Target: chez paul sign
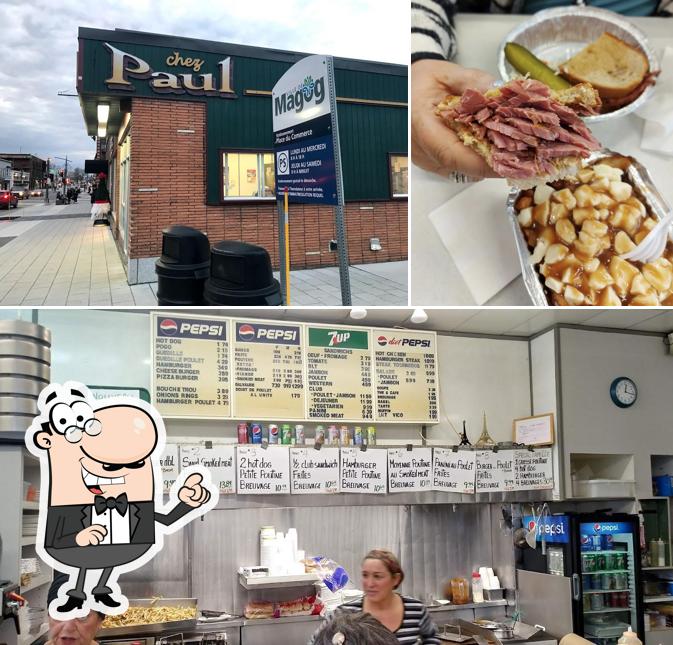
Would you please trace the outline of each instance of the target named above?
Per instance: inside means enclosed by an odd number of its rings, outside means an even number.
[[[150,64],[138,56],[121,50],[105,42],[104,47],[111,53],[112,71],[111,76],[104,81],[109,90],[134,91],[134,86],[130,79],[148,80],[150,88],[156,93],[165,94],[169,93],[229,97],[235,96],[231,83],[232,64],[230,56],[217,63],[218,73],[207,72],[199,73],[205,61],[203,59],[184,55],[179,51],[173,51],[166,59],[164,64],[168,67],[192,68],[192,73],[175,73],[164,71],[155,71]]]

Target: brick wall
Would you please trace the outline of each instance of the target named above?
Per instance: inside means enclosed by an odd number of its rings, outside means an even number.
[[[155,257],[161,255],[161,230],[171,224],[182,224],[206,231],[212,243],[225,239],[240,240],[262,246],[270,253],[273,264],[277,267],[278,227],[275,203],[216,206],[206,206],[205,151],[205,104],[183,101],[134,99],[132,107],[131,191],[129,231],[129,258]],[[391,201],[387,202],[347,203],[345,210],[350,264],[400,260],[407,259],[407,201]],[[337,253],[328,251],[328,240],[336,239],[333,208],[291,204],[289,213],[291,266],[296,269],[338,264]],[[369,250],[369,237],[379,237],[383,250],[375,253]],[[139,188],[157,188],[158,192],[138,192]],[[178,129],[194,130],[193,134],[177,134]]]

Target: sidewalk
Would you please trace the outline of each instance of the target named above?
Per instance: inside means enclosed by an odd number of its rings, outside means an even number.
[[[69,306],[153,306],[157,304],[156,283],[128,286],[126,276],[109,228],[105,226],[93,227],[89,218],[90,203],[87,199],[65,206],[45,205],[42,200],[21,201],[19,208],[0,212],[0,306],[36,305]],[[386,263],[351,266],[350,273],[352,300],[355,305],[407,305],[407,262]],[[318,269],[292,271],[290,279],[291,306],[337,306],[342,303],[338,267],[327,267]]]

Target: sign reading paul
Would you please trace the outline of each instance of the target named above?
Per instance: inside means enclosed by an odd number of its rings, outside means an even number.
[[[330,57],[314,55],[303,59],[294,65],[281,77],[272,90],[275,166],[277,194],[282,195],[287,187],[289,202],[338,205],[337,174],[340,170],[335,161],[336,110],[331,68],[332,62]]]

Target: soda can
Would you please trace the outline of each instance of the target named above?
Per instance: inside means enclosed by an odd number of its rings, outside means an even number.
[[[610,573],[604,573],[600,576],[601,578],[601,589],[605,591],[610,591],[615,589],[615,585],[614,574]]]
[[[290,424],[282,424],[281,429],[281,443],[284,445],[291,445],[293,442],[293,437],[292,428]]]
[[[629,592],[627,591],[623,591],[618,594],[617,594],[619,598],[618,602],[618,606],[620,607],[624,607],[628,608],[629,606]]]
[[[590,600],[591,598],[591,594],[584,594],[583,597],[583,609],[586,611],[591,609],[591,604]]]
[[[252,439],[251,443],[256,444],[262,444],[262,425],[258,423],[252,423],[251,426]]]
[[[596,571],[595,555],[588,553],[581,554],[581,558],[582,572],[591,573]]]
[[[363,435],[362,427],[356,425],[353,429],[353,441],[354,445],[358,446],[363,445],[364,436]]]
[[[596,571],[605,571],[606,569],[606,558],[605,554],[600,553],[595,555],[596,561]]]
[[[315,445],[321,445],[325,443],[325,429],[323,425],[317,425],[315,433]]]
[[[613,550],[613,542],[614,536],[611,534],[601,534],[601,550]]]
[[[305,445],[305,429],[303,425],[295,425],[295,445]]]
[[[327,444],[333,446],[339,446],[339,432],[336,425],[330,425],[327,429]]]
[[[340,438],[341,446],[350,446],[351,444],[350,439],[350,435],[348,426],[342,425],[339,432]]]
[[[604,608],[604,605],[602,595],[597,593],[590,594],[590,598],[591,610],[599,610]]]
[[[279,444],[279,429],[277,424],[269,424],[268,428],[269,434],[269,444]]]
[[[269,427],[267,426],[263,426],[262,424],[262,444],[268,444],[269,442]]]
[[[614,561],[614,568],[618,570],[627,570],[626,552],[618,552],[613,553]]]
[[[613,587],[617,590],[627,589],[628,585],[628,575],[624,572],[618,572],[614,574],[615,586]]]
[[[239,444],[248,444],[248,423],[239,423],[237,427],[238,441]]]
[[[619,606],[618,602],[619,602],[618,594],[616,593],[612,593],[610,594],[606,594],[605,601],[606,606],[611,607],[617,607]]]
[[[592,542],[588,534],[580,534],[580,551],[589,551],[593,550]]]
[[[582,586],[584,591],[591,590],[594,588],[594,580],[595,576],[588,574],[582,574]]]
[[[596,535],[591,535],[590,537],[592,544],[592,550],[597,551],[603,550],[602,549],[602,539],[600,534],[594,534]]]
[[[370,446],[376,445],[376,430],[374,426],[368,426],[366,429],[366,444]]]
[[[605,554],[606,560],[606,569],[607,571],[611,571],[618,568],[616,565],[616,558],[614,553],[607,553]]]

